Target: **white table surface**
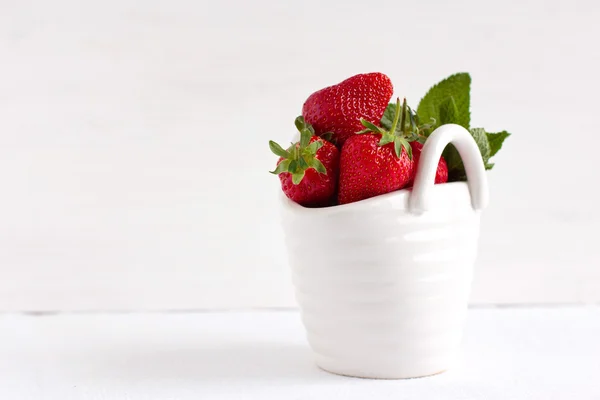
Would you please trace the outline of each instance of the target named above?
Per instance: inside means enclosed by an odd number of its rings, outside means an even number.
[[[342,377],[323,372],[313,364],[298,313],[294,311],[211,312],[197,313],[84,313],[40,315],[0,314],[0,400],[145,399],[208,399],[397,399],[544,399],[579,400],[600,399],[600,306],[583,307],[531,308],[471,308],[465,335],[462,358],[454,369],[437,376],[412,380],[382,381]]]

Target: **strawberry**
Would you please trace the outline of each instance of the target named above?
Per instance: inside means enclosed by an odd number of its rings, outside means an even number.
[[[407,185],[413,176],[414,165],[412,158],[412,150],[405,131],[401,129],[397,130],[400,114],[403,116],[400,127],[405,127],[406,99],[401,109],[398,98],[391,130],[387,131],[362,118],[361,123],[367,128],[348,138],[341,150],[338,202],[342,204],[354,202],[390,192],[401,189]]]
[[[389,77],[381,73],[368,73],[353,76],[335,85],[327,87],[311,94],[303,105],[302,113],[307,123],[312,124],[317,135],[327,132],[333,132],[333,140],[340,148],[347,139],[362,129],[361,118],[379,127],[380,122],[387,105],[393,93],[393,86]]]
[[[435,184],[446,183],[448,180],[448,167],[446,162],[444,158],[440,157],[436,173]],[[412,150],[413,157],[414,163],[414,173],[408,186],[412,186],[414,178],[418,169],[419,160],[422,152],[423,145],[417,141],[410,142]]]
[[[334,145],[322,138],[315,135],[313,127],[305,122],[302,116],[296,118],[295,124],[301,135],[300,141],[292,144],[286,151],[277,143],[270,141],[269,145],[273,153],[280,156],[276,168],[272,173],[279,176],[282,189],[287,197],[298,204],[309,207],[317,207],[330,205],[334,197],[339,173],[339,151]]]

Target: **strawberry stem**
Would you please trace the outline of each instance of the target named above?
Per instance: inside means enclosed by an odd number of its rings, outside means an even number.
[[[401,127],[400,131],[404,134],[405,134],[406,114],[406,109],[407,105],[406,98],[403,99],[402,112],[401,110],[402,118]],[[399,99],[397,99],[396,108],[397,111],[399,108]]]
[[[396,111],[394,116],[394,120],[390,129],[390,131],[393,135],[395,133],[398,122],[400,117],[400,113],[398,112],[400,105],[399,98],[397,98],[396,103]],[[402,118],[401,127],[405,126],[404,125],[404,112],[402,112]],[[404,98],[404,104],[406,104],[406,100]]]
[[[381,134],[381,138],[378,143],[380,147],[394,142],[394,151],[399,159],[402,155],[402,150],[406,151],[409,158],[412,159],[412,149],[409,142],[415,140],[412,130],[410,129],[414,123],[411,110],[407,105],[406,98],[403,99],[402,107],[400,107],[400,101],[398,97],[395,106],[394,116],[392,124],[389,130],[379,127],[363,118],[361,122],[366,129],[356,133],[360,134],[369,133]],[[407,128],[407,112],[409,115],[411,126]]]

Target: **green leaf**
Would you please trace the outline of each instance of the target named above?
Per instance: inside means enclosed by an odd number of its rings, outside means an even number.
[[[413,156],[412,149],[409,142],[405,140],[403,140],[402,144],[410,159],[412,160]]]
[[[484,163],[488,163],[487,162],[491,156],[491,151],[490,144],[488,140],[486,132],[483,128],[472,128],[470,132],[477,144],[481,153]]]
[[[297,160],[300,156],[300,147],[298,146],[294,146],[293,157],[293,158]]]
[[[295,120],[295,125],[301,135],[300,146],[303,148],[308,145],[311,138],[315,133],[314,129],[311,124],[306,123],[305,119],[301,116],[298,116]]]
[[[298,131],[302,132],[302,131],[306,129],[306,123],[303,117],[304,116],[298,116],[295,120],[295,125]]]
[[[294,173],[296,172],[298,168],[298,164],[297,160],[293,159],[295,160],[290,160],[290,164],[289,165],[288,170],[290,173]]]
[[[466,180],[466,176],[464,166],[461,158],[458,152],[455,147],[450,143],[444,150],[442,154],[447,164],[448,169],[449,181],[462,181]]]
[[[333,136],[333,132],[326,132],[322,134],[321,133],[320,137],[325,140],[327,141],[331,141]],[[312,126],[311,127],[312,129]]]
[[[462,160],[458,152],[454,146],[448,145],[444,151],[443,156],[447,162],[449,174],[449,181],[455,181],[466,180],[466,174]],[[483,128],[472,128],[470,132],[478,146],[481,154],[484,165],[486,169],[491,169],[494,165],[487,163],[491,156],[491,148],[488,139],[488,135]]]
[[[402,150],[402,141],[400,137],[396,137],[394,140],[394,147],[395,153],[398,158],[400,158]]]
[[[379,142],[378,141],[378,146],[383,146],[387,144],[391,143],[395,141],[395,136],[390,134],[383,134],[381,138]]]
[[[469,129],[470,119],[470,89],[471,79],[469,73],[457,73],[445,79],[432,87],[420,101],[417,110],[420,120],[425,121],[429,120],[433,118],[441,124],[440,109],[443,104],[448,101],[448,98],[452,97],[456,106],[456,114],[452,116],[446,113],[446,117],[452,117],[451,123],[455,123]]]
[[[394,141],[394,148],[396,156],[399,158],[402,156],[402,148],[406,152],[410,159],[412,159],[412,149],[409,142],[404,138],[402,137],[396,137]]]
[[[384,130],[380,127],[379,127],[367,120],[361,118],[361,124],[373,132],[378,133],[384,133]]]
[[[487,136],[490,147],[490,157],[494,156],[500,150],[505,139],[512,135],[506,131],[503,131],[498,133],[487,133]]]
[[[302,171],[292,174],[292,181],[294,185],[298,185],[302,180],[305,174],[305,172],[303,169]]]
[[[321,161],[314,157],[311,163],[311,167],[315,169],[318,172],[322,174],[327,174],[326,168],[325,167],[322,163]]]
[[[450,76],[432,87],[421,100],[417,109],[418,118],[422,121],[434,121],[423,129],[426,136],[438,126],[451,123],[458,124],[469,130],[470,124],[470,91],[471,79],[469,73],[459,73]],[[488,133],[482,128],[474,128],[469,131],[478,145],[485,168],[489,170],[495,165],[489,161],[501,148],[504,141],[510,134],[505,131],[497,133]],[[449,181],[466,180],[465,169],[459,154],[454,146],[448,145],[443,152],[449,171]],[[424,142],[420,137],[419,142]]]
[[[272,152],[277,155],[284,158],[289,158],[290,154],[280,146],[280,145],[273,141],[269,141],[269,146]]]
[[[324,144],[321,140],[317,140],[309,144],[307,148],[308,149],[310,154],[316,154],[316,153]]]
[[[302,131],[301,130],[301,134],[300,147],[303,148],[307,147],[309,144],[310,140],[312,136],[310,132],[306,129]]]
[[[453,96],[450,96],[444,101],[440,104],[439,109],[439,117],[440,125],[448,124],[453,123],[457,120],[457,116],[459,112],[455,101]]]
[[[396,108],[396,104],[394,103],[390,103],[386,108],[383,115],[380,123],[385,129],[390,130],[392,126],[394,120]]]
[[[309,165],[304,157],[300,156],[302,157],[299,157],[298,162],[299,168],[302,170],[306,170],[309,166]]]
[[[279,163],[274,171],[270,171],[270,173],[277,175],[278,175],[283,172],[288,172],[288,170],[291,160],[287,159],[285,160],[283,160]]]
[[[409,142],[404,138],[400,138],[400,143],[402,147],[406,152],[408,155],[411,160],[412,158],[412,149]]]

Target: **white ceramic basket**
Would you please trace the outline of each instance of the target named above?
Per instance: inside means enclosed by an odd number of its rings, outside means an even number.
[[[283,224],[296,294],[307,336],[318,366],[333,373],[364,378],[412,378],[440,373],[450,367],[460,347],[478,242],[480,211],[488,202],[488,191],[484,167],[478,147],[468,131],[458,125],[448,124],[435,130],[424,145],[413,189],[402,190],[349,204],[325,208],[305,208],[283,197]],[[468,181],[433,185],[439,156],[448,143],[452,143],[458,150],[465,165]]]

